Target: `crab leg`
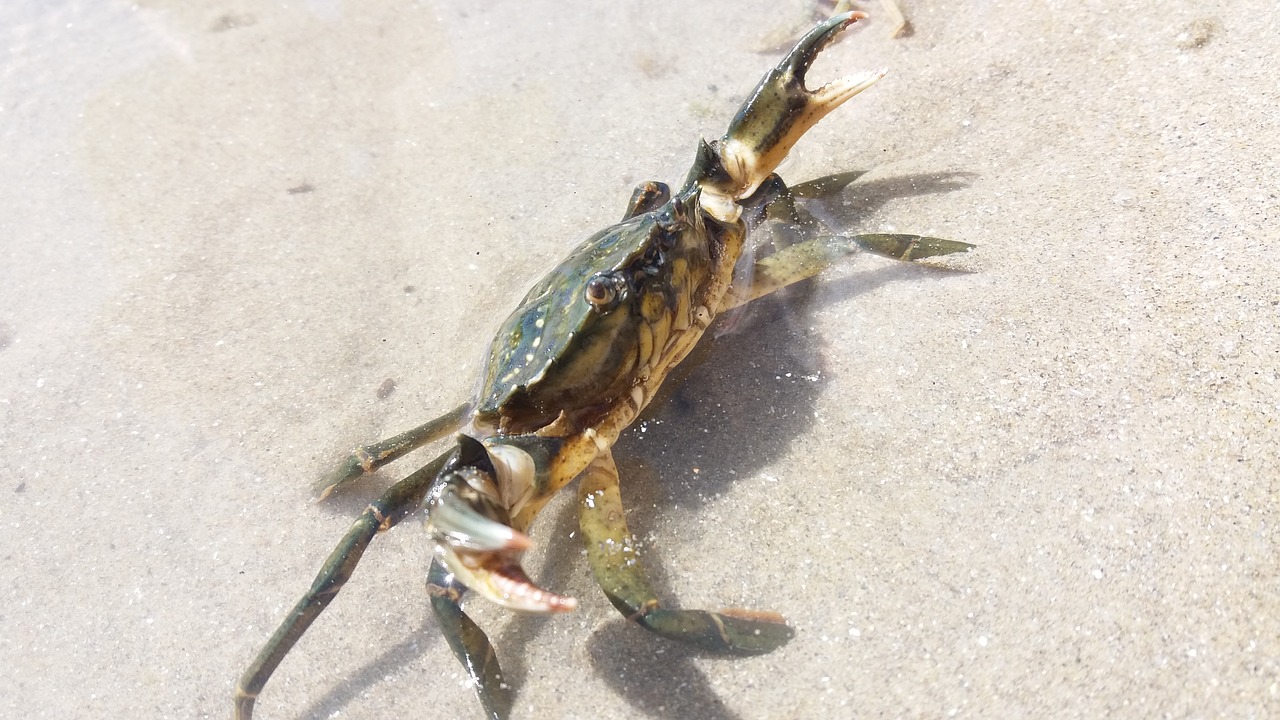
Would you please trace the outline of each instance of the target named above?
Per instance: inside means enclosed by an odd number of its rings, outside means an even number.
[[[852,236],[840,236],[839,239],[864,251],[892,259],[909,262],[952,254],[968,252],[977,246],[968,243],[940,238],[908,234],[884,233],[871,233]]]
[[[514,698],[512,688],[503,681],[503,676],[495,651],[485,633],[461,608],[461,600],[466,588],[437,559],[430,566],[427,583],[432,606],[442,632],[455,655],[464,667],[475,688],[486,715],[491,720],[505,720],[510,714]]]
[[[437,475],[454,452],[450,451],[392,486],[365,509],[328,557],[309,590],[290,612],[240,679],[235,692],[235,720],[250,720],[256,698],[280,662],[346,583],[372,539],[377,533],[388,529],[419,508]]]
[[[904,234],[865,234],[854,236],[824,236],[788,247],[754,263],[749,285],[735,285],[725,297],[719,309],[723,312],[740,306],[784,287],[816,275],[844,256],[863,251],[901,261],[911,261],[968,251],[975,246],[966,243],[938,238]]]
[[[967,243],[918,235],[876,233],[852,236],[840,235],[823,235],[781,249],[766,257],[755,261],[750,271],[737,278],[717,309],[717,313],[725,312],[799,281],[814,276],[844,257],[862,251],[902,261],[911,261],[970,251],[974,246]],[[796,208],[795,197],[802,193],[813,193],[821,189],[821,181],[800,184],[799,189],[789,188],[779,176],[772,174],[765,179],[754,194],[740,203],[744,210],[744,218],[752,229],[769,219],[775,219],[811,235],[822,227],[814,218]],[[857,172],[823,180],[843,185],[862,174]]]
[[[335,469],[312,486],[318,500],[323,500],[336,490],[362,476],[368,474],[418,448],[442,438],[461,429],[472,408],[471,403],[466,403],[417,427],[376,443],[358,448]]]
[[[660,636],[712,650],[751,654],[768,652],[786,643],[793,635],[793,631],[777,613],[730,610],[712,612],[697,610],[672,610],[661,607],[643,572],[632,536],[628,532],[622,508],[616,467],[610,453],[598,457],[584,472],[580,481],[580,521],[589,561],[597,581],[615,607],[627,617]]]

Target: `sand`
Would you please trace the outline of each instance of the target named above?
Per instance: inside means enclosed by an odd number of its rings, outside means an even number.
[[[1280,82],[1280,19],[1271,3],[1161,2],[904,2],[914,34],[894,40],[875,18],[822,56],[814,79],[887,66],[889,77],[817,126],[782,172],[793,182],[858,169],[868,174],[813,209],[844,230],[920,232],[979,244],[957,273],[860,257],[738,320],[662,407],[617,447],[631,523],[662,596],[685,607],[741,606],[781,611],[797,629],[792,643],[762,658],[722,658],[691,651],[624,623],[593,584],[574,531],[572,492],[552,504],[534,527],[528,569],[545,585],[581,599],[576,613],[547,619],[515,616],[478,600],[470,604],[520,689],[515,718],[1099,717],[1272,717],[1280,715],[1280,330]],[[588,233],[615,220],[637,181],[682,179],[699,136],[718,137],[746,92],[778,57],[754,51],[771,33],[805,19],[804,2],[521,2],[91,3],[6,3],[0,18],[0,442],[0,668],[0,716],[14,718],[228,718],[233,684],[365,502],[428,456],[410,458],[332,502],[312,504],[307,486],[353,445],[410,427],[466,397],[488,335],[526,286]],[[430,547],[418,520],[379,537],[351,583],[281,667],[261,698],[259,718],[480,717],[480,708],[433,622],[422,588]]]

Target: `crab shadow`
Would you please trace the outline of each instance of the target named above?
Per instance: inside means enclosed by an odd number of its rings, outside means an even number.
[[[979,175],[965,171],[950,171],[935,173],[921,173],[872,179],[859,182],[869,171],[855,170],[820,177],[791,186],[792,194],[799,199],[814,201],[813,209],[830,213],[836,224],[832,224],[833,229],[849,231],[859,215],[878,211],[891,201],[908,197],[950,192],[967,188]]]
[[[716,692],[711,681],[699,665],[707,659],[721,659],[731,662],[735,659],[702,651],[683,645],[657,639],[630,623],[616,622],[607,624],[595,632],[588,642],[587,650],[596,673],[605,678],[613,690],[627,699],[633,708],[650,717],[678,720],[686,718],[702,718],[706,720],[735,720],[739,717]]]
[[[815,280],[807,280],[758,300],[721,318],[710,328],[711,342],[703,342],[667,382],[659,396],[614,447],[630,532],[647,538],[662,516],[676,508],[692,514],[716,496],[732,496],[735,479],[753,477],[803,439],[814,422],[814,410],[827,385],[820,338],[813,334],[806,319],[815,302]],[[728,720],[738,717],[717,694],[701,666],[707,661],[744,662],[741,657],[701,651],[653,636],[619,616],[596,630],[586,645],[593,671],[640,712],[655,718],[699,717]],[[852,184],[864,174],[863,170],[824,177],[792,187],[805,208],[835,230],[853,231],[858,215],[871,212],[899,197],[954,191],[966,187],[975,175],[961,172],[902,176]],[[382,678],[430,650],[443,639],[429,614],[409,638],[383,652],[308,708],[303,717],[325,717],[342,708]],[[567,540],[577,528],[576,503],[553,504],[535,528],[546,554],[538,583],[553,590],[567,585],[582,556],[580,543]],[[833,293],[828,279],[827,302],[845,303],[893,282],[917,282],[962,272],[918,264],[894,263],[855,273],[838,282]],[[520,615],[491,634],[506,676],[518,690],[529,676],[524,653],[542,632],[548,618]],[[663,550],[679,549],[681,537],[658,538],[645,544],[644,563],[648,579],[660,599],[678,607],[662,558]],[[338,511],[359,510],[378,493],[365,487],[337,504]]]

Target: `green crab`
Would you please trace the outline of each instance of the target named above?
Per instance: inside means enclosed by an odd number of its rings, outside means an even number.
[[[801,136],[825,115],[884,76],[882,71],[863,73],[808,91],[804,76],[819,52],[862,13],[844,13],[814,27],[757,86],[718,141],[700,143],[691,171],[676,192],[655,181],[637,187],[620,222],[591,236],[532,288],[499,329],[491,345],[477,396],[446,414],[405,433],[359,449],[316,487],[321,497],[423,445],[460,431],[455,447],[393,485],[365,509],[328,558],[314,582],[241,677],[235,693],[235,718],[249,720],[258,694],[286,654],[347,581],[372,538],[422,509],[435,549],[426,584],[445,638],[473,681],[487,718],[507,718],[514,698],[486,634],[461,610],[463,595],[469,589],[504,607],[537,614],[572,611],[577,600],[537,587],[520,567],[519,556],[532,545],[525,532],[552,495],[578,478],[580,523],[590,565],[606,596],[626,617],[658,635],[715,651],[745,654],[767,653],[787,642],[794,633],[781,616],[772,612],[680,610],[663,607],[648,584],[626,526],[611,446],[654,397],[661,383],[690,352],[717,315],[814,274],[844,255],[863,250],[908,261],[969,250],[966,243],[909,235],[824,236],[799,242],[756,261],[744,255],[748,232],[771,214],[795,212],[786,186],[773,171]]]

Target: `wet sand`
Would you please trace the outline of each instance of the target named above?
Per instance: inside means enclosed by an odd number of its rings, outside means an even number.
[[[741,659],[697,654],[625,624],[593,584],[576,536],[570,492],[543,512],[527,567],[545,585],[581,599],[577,613],[551,618],[516,617],[477,600],[469,604],[520,689],[515,718],[1098,717],[1265,717],[1280,714],[1280,427],[1280,177],[1280,26],[1273,7],[1184,3],[905,3],[914,34],[892,40],[875,18],[823,54],[813,79],[887,66],[890,76],[813,129],[782,172],[792,182],[861,169],[867,174],[812,210],[846,231],[920,232],[979,244],[958,273],[860,257],[737,320],[663,406],[617,447],[631,523],[662,596],[685,607],[753,607],[786,614],[797,638],[769,656]],[[451,407],[471,388],[485,337],[531,282],[585,235],[617,218],[637,181],[682,179],[699,136],[715,137],[775,56],[754,52],[765,36],[802,16],[773,2],[681,2],[303,3],[285,8],[159,1],[131,4],[29,3],[0,10],[0,208],[0,518],[5,534],[0,595],[0,717],[229,717],[232,685],[369,497],[426,458],[416,455],[330,503],[311,504],[307,486],[353,445],[397,432]],[[422,585],[430,547],[413,520],[377,539],[353,581],[283,664],[261,698],[258,718],[475,717],[481,710],[431,618]]]

